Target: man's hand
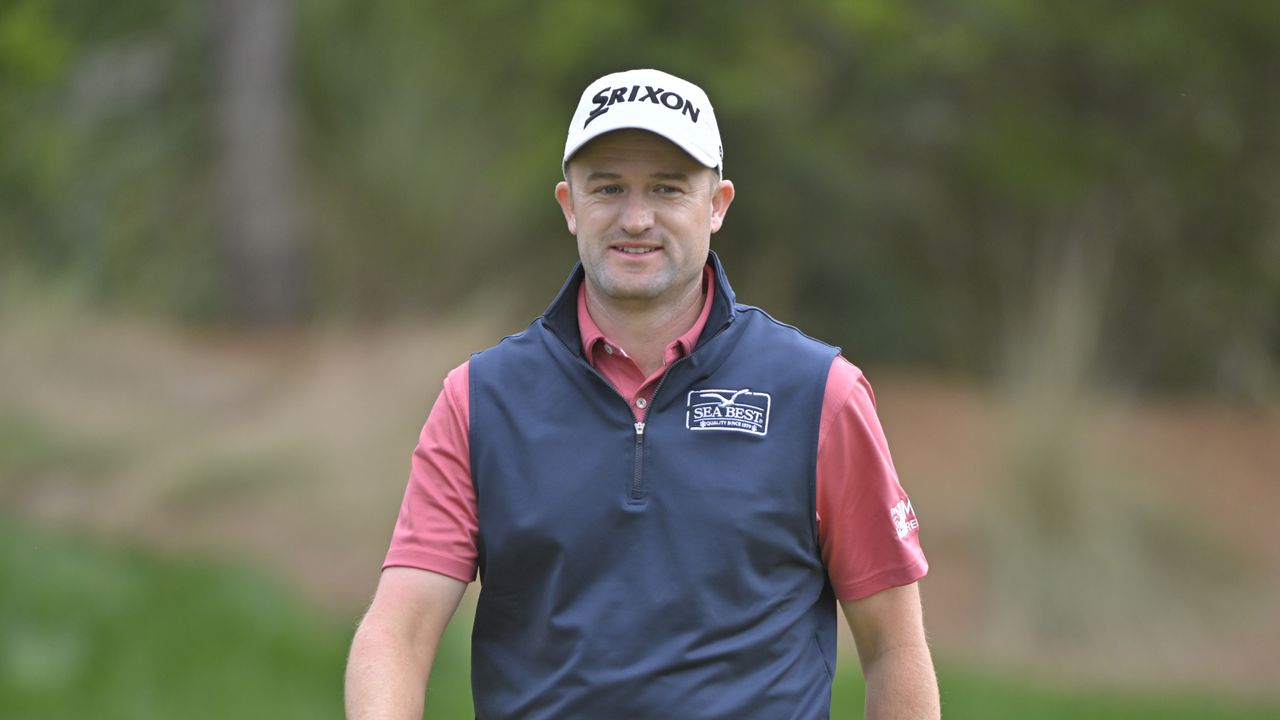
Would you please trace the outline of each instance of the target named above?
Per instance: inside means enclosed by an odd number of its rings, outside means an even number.
[[[919,720],[940,718],[940,706],[936,677],[924,633],[918,587],[912,584],[888,589],[859,600],[841,602],[856,643],[866,685],[865,716],[867,720]]]
[[[405,718],[421,719],[427,680],[441,636],[458,605],[466,586],[464,582],[435,573],[411,568],[391,567],[383,571],[374,599],[354,637],[347,666],[345,689],[345,706],[349,720],[385,720]]]

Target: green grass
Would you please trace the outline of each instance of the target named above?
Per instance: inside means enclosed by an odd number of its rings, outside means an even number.
[[[253,573],[208,563],[182,563],[22,528],[0,518],[0,716],[11,720],[77,718],[341,718],[341,679],[349,628],[311,615],[273,583]]]
[[[344,653],[353,628],[349,624],[316,616],[272,582],[251,571],[204,562],[182,562],[29,529],[0,518],[0,716],[8,720],[84,718],[145,720],[149,718],[340,718]],[[951,719],[1111,720],[1180,719],[1250,720],[1280,719],[1280,705],[1193,693],[1158,696],[1054,687],[1005,675],[942,664],[940,672],[944,717]],[[430,718],[472,718],[467,662],[469,618],[461,615],[445,635],[428,696]],[[861,718],[862,682],[854,663],[844,663],[834,688],[833,718]]]

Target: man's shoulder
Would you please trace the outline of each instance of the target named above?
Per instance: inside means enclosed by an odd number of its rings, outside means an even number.
[[[569,348],[569,344],[558,339],[551,330],[544,325],[544,317],[538,316],[525,329],[503,337],[491,346],[472,353],[469,359],[470,374],[473,379],[479,376],[505,378],[504,383],[523,378],[530,381],[546,369],[549,362],[556,362],[561,355],[557,350],[560,345]]]
[[[840,352],[840,348],[808,334],[796,326],[780,320],[764,310],[756,306],[739,303],[735,305],[735,313],[754,330],[766,334],[772,344],[776,342],[788,347],[805,347],[824,354]]]
[[[471,354],[471,359],[485,358],[506,353],[524,351],[541,342],[541,334],[546,330],[541,326],[542,316],[538,316],[527,327],[519,331],[506,335],[493,344]]]

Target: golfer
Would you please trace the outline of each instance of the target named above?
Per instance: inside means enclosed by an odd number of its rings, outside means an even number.
[[[570,123],[556,198],[581,258],[550,305],[528,328],[477,354],[449,374],[422,431],[377,592],[353,642],[345,681],[349,718],[417,718],[431,709],[427,682],[439,641],[469,582],[481,579],[472,640],[472,690],[478,719],[745,718],[827,718],[836,658],[837,606],[851,626],[866,682],[867,718],[937,718],[938,694],[915,583],[927,572],[912,504],[898,482],[866,378],[834,348],[736,299],[724,267],[709,246],[735,199],[711,102],[699,86],[657,70],[634,70],[603,76],[585,89]],[[805,236],[776,239],[805,253]]]

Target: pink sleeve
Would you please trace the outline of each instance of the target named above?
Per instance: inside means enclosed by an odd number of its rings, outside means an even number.
[[[469,439],[469,365],[465,363],[450,372],[422,430],[419,442],[413,454],[411,471],[400,511],[383,567],[404,566],[432,571],[466,582],[473,580],[476,572],[478,524],[475,493],[470,474]]]
[[[924,576],[929,569],[918,540],[918,524],[910,501],[898,481],[884,434],[877,417],[871,387],[860,370],[842,357],[835,358],[829,372],[820,427],[817,469],[817,508],[821,554],[837,598],[847,601],[862,598],[892,587],[908,584]]]

